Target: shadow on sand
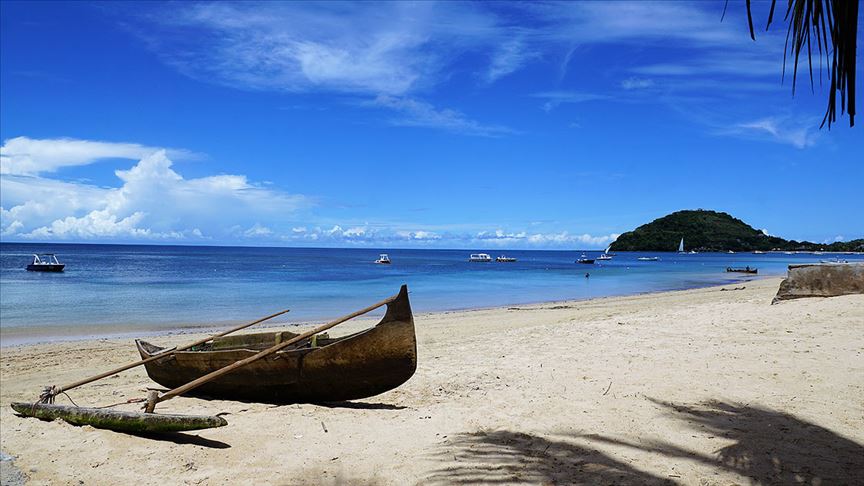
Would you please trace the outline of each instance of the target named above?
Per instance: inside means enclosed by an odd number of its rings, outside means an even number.
[[[200,436],[174,432],[167,432],[165,433],[131,433],[128,435],[159,441],[170,442],[182,445],[194,445],[202,447],[218,449],[226,449],[232,446],[227,443],[215,440],[205,438]]]
[[[441,459],[449,462],[454,460],[457,464],[434,471],[426,478],[427,482],[446,484],[605,484],[628,485],[666,485],[675,483],[667,479],[637,469],[599,451],[564,440],[552,440],[538,436],[508,431],[495,431],[461,434],[447,443],[446,450],[439,453]]]
[[[648,451],[670,457],[687,459],[722,468],[748,478],[758,484],[864,484],[864,446],[824,428],[786,413],[765,408],[714,401],[704,402],[695,406],[675,404],[658,400],[648,399],[669,411],[670,416],[687,421],[695,431],[733,441],[733,443],[708,454],[690,450],[669,443],[656,441],[637,444],[598,435],[580,436],[590,440]]]
[[[581,435],[565,434],[553,439],[509,431],[481,432],[460,435],[445,444],[437,454],[440,460],[455,464],[434,471],[426,478],[431,482],[464,484],[499,483],[611,484],[634,485],[671,484],[671,480],[639,469],[596,449],[601,444],[630,448],[684,461],[693,461],[749,478],[753,484],[864,484],[864,446],[824,428],[789,414],[760,407],[711,401],[695,405],[681,405],[648,399],[667,410],[671,417],[686,421],[692,429],[704,435],[726,439],[734,442],[709,453],[687,449],[668,442],[643,440],[637,443],[600,435]]]

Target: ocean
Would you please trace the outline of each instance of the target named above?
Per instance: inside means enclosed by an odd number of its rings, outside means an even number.
[[[348,249],[1,243],[0,248],[0,324],[4,346],[53,339],[144,334],[204,327],[215,327],[252,320],[290,307],[291,312],[276,322],[293,323],[314,321],[346,314],[396,293],[403,283],[409,286],[414,312],[480,308],[692,288],[748,281],[752,276],[725,272],[726,266],[759,268],[759,276],[784,275],[788,264],[813,262],[837,256],[805,254],[730,254],[622,253],[593,265],[575,264],[583,251],[474,250]],[[25,271],[33,253],[56,252],[67,271],[56,274]],[[469,253],[485,252],[494,257],[502,253],[519,259],[514,263],[468,263]],[[373,264],[380,252],[389,253],[392,265]],[[840,255],[841,259],[864,261],[864,255]],[[660,256],[657,262],[638,261],[639,256]],[[598,256],[600,251],[585,251],[588,257]]]

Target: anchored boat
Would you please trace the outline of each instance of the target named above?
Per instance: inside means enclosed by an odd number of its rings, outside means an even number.
[[[758,269],[747,266],[748,267],[741,268],[726,267],[726,272],[756,274],[758,273]]]
[[[33,254],[33,262],[26,267],[26,271],[55,272],[64,272],[65,264],[59,262],[55,254],[51,253],[41,255]]]

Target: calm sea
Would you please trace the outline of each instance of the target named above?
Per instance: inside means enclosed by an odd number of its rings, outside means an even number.
[[[345,314],[391,295],[404,283],[408,283],[415,312],[486,307],[691,288],[748,280],[746,275],[725,273],[726,266],[758,266],[760,275],[784,275],[788,264],[819,261],[835,255],[787,254],[695,254],[657,253],[660,262],[639,262],[640,253],[620,253],[611,260],[588,266],[574,263],[582,251],[507,251],[518,263],[468,263],[468,254],[485,250],[324,249],[42,244],[0,244],[0,325],[4,332],[3,345],[46,339],[158,331],[243,322],[290,307],[290,317],[279,322],[309,321]],[[53,274],[24,271],[33,253],[55,252],[67,267],[65,273]],[[385,250],[392,257],[392,266],[377,265],[372,262]],[[845,259],[864,260],[864,256],[841,255]],[[503,252],[486,249],[494,257]]]

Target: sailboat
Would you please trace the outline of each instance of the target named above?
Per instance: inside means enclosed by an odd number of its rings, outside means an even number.
[[[611,247],[611,245],[604,250],[604,251],[601,255],[597,257],[597,260],[611,260],[613,256],[610,256],[608,252]]]
[[[682,237],[679,244],[678,249],[678,253],[685,253],[684,248],[684,238]]]

